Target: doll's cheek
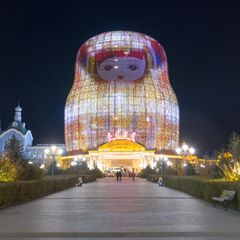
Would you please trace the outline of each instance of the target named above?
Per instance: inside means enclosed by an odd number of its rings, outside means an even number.
[[[110,80],[108,81],[112,80],[115,80],[116,76],[116,72],[114,71],[99,71],[98,74],[101,78],[105,80]]]
[[[144,73],[144,69],[140,69],[133,71],[129,69],[125,69],[127,70],[123,71],[123,74],[126,80],[136,80],[142,77]]]

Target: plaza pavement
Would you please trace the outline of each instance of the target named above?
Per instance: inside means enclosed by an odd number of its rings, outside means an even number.
[[[121,183],[112,178],[106,178],[93,183],[85,184],[81,187],[76,187],[57,193],[17,206],[8,208],[0,211],[0,239],[30,239],[38,240],[61,239],[132,239],[163,239],[170,240],[197,239],[195,240],[206,239],[213,240],[240,239],[240,213],[233,210],[224,211],[221,207],[213,208],[210,204],[192,197],[184,193],[164,187],[160,187],[143,179],[137,178],[134,183],[128,178],[124,178]]]

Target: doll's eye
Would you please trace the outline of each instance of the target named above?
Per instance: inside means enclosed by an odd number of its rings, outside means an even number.
[[[103,69],[106,71],[108,71],[112,70],[113,67],[110,65],[105,65]]]
[[[128,68],[132,71],[136,71],[138,67],[135,65],[130,65]]]

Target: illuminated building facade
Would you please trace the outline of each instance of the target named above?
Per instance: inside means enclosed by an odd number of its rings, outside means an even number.
[[[164,49],[157,41],[150,37],[140,33],[124,31],[114,31],[100,34],[86,41],[80,48],[77,54],[75,68],[75,75],[73,85],[67,99],[65,110],[65,142],[68,155],[76,155],[87,153],[91,156],[91,151],[100,151],[101,146],[112,141],[123,140],[128,143],[135,142],[135,147],[141,146],[146,150],[156,152],[163,150],[172,151],[178,147],[179,131],[179,111],[177,99],[169,81],[167,59]]]
[[[48,148],[53,145],[57,146],[57,148],[62,150],[62,155],[66,155],[66,149],[64,144],[41,144],[33,145],[33,136],[31,130],[27,129],[26,126],[25,122],[22,121],[22,106],[21,108],[19,104],[18,105],[15,109],[14,120],[7,128],[6,130],[2,131],[0,122],[0,155],[2,154],[6,154],[6,146],[13,137],[20,143],[22,149],[22,153],[25,159],[35,164],[41,166],[39,165],[46,164],[48,160],[49,161],[48,157],[44,152],[45,149]]]
[[[23,121],[22,123],[22,109],[19,104],[18,105],[15,109],[14,121],[11,123],[5,131],[2,131],[0,125],[0,154],[4,154],[5,152],[5,148],[8,143],[13,137],[20,142],[22,149],[23,152],[25,152],[27,148],[32,146],[33,138],[32,134],[30,130],[26,129],[26,125]]]

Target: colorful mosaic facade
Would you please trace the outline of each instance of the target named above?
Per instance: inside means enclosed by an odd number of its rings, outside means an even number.
[[[76,59],[74,83],[67,99],[65,110],[65,137],[66,147],[69,154],[77,154],[90,149],[97,149],[99,146],[108,141],[108,136],[122,136],[126,137],[134,135],[135,141],[141,144],[147,149],[153,149],[160,150],[162,149],[173,150],[178,146],[179,130],[179,110],[176,97],[169,82],[167,60],[165,52],[163,48],[157,41],[150,37],[139,33],[123,31],[115,31],[100,34],[90,39],[83,44],[78,51]]]

